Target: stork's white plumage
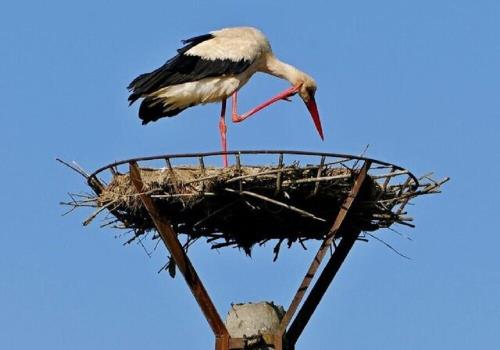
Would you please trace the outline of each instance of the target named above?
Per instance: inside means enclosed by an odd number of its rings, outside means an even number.
[[[279,100],[285,100],[297,92],[307,105],[319,134],[323,138],[322,128],[315,100],[316,83],[310,76],[294,67],[279,60],[274,56],[267,38],[257,29],[250,27],[238,27],[218,30],[182,41],[186,45],[178,50],[178,54],[159,68],[150,73],[142,74],[132,81],[128,87],[131,92],[129,98],[130,104],[143,97],[139,111],[139,116],[144,124],[165,117],[171,117],[192,106],[215,102],[222,102],[221,118],[219,124],[223,149],[227,150],[226,137],[225,114],[227,97],[232,96],[232,122],[240,122],[253,115],[262,109]],[[262,72],[288,80],[293,86],[241,116],[237,111],[237,91],[257,72]]]

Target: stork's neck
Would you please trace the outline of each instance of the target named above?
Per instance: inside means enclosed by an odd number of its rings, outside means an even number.
[[[304,78],[308,76],[303,72],[291,65],[281,61],[271,54],[267,54],[265,64],[262,70],[267,73],[286,80],[290,82],[292,85],[296,85],[304,81]]]

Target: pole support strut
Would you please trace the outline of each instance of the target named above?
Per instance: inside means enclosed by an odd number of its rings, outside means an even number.
[[[280,324],[280,331],[289,347],[294,349],[294,346],[327,289],[348,253],[359,235],[359,232],[351,237],[347,237],[347,233],[337,234],[342,230],[342,226],[352,205],[357,197],[364,182],[371,164],[371,160],[365,160],[355,179],[353,186],[342,204],[333,224],[312,262],[287,311]],[[296,312],[322,262],[323,259],[335,239],[342,235],[342,240],[327,264],[316,282],[294,321],[287,332],[287,328]]]
[[[222,344],[226,343],[229,338],[229,334],[209,295],[199,277],[178,239],[176,233],[167,218],[160,214],[158,209],[149,195],[145,193],[140,171],[136,162],[133,161],[129,163],[131,180],[137,192],[139,197],[155,225],[162,240],[169,251],[175,263],[179,269],[187,283],[192,293],[199,305],[217,339],[221,339]],[[227,349],[227,344],[226,347],[217,347],[217,349]]]

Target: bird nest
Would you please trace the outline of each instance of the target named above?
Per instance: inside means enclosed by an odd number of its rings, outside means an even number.
[[[131,181],[128,165],[131,161],[139,163],[143,186],[143,191],[150,196],[161,214],[168,219],[177,233],[187,235],[185,249],[195,240],[203,237],[214,248],[239,247],[249,254],[253,245],[261,245],[271,240],[276,240],[275,257],[284,241],[290,246],[295,242],[302,244],[308,240],[323,240],[330,229],[346,197],[350,192],[362,164],[367,160],[371,162],[371,167],[345,222],[343,232],[369,232],[399,224],[413,227],[412,218],[407,215],[405,208],[409,201],[420,195],[439,192],[440,185],[448,180],[435,181],[428,175],[418,178],[405,169],[393,164],[366,158],[339,154],[284,151],[241,151],[228,153],[234,163],[224,168],[213,165],[220,162],[220,153],[169,155],[133,159],[114,163],[101,168],[89,175],[75,164],[66,164],[86,177],[93,194],[70,194],[71,201],[63,203],[72,207],[94,207],[95,211],[83,224],[88,225],[99,213],[107,212],[103,225],[128,230],[133,234],[127,242],[140,241],[152,233],[151,238],[158,239],[156,228]]]

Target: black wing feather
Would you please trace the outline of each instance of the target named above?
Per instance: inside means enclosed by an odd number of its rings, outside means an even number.
[[[214,38],[214,34],[203,34],[205,35],[196,36],[188,39],[182,40],[182,42],[185,46],[184,47],[177,50],[178,54],[182,54],[200,43],[210,39]]]
[[[162,66],[152,72],[140,75],[131,82],[128,87],[131,93],[128,99],[131,104],[141,97],[145,97],[167,86],[185,83],[200,80],[204,78],[223,75],[232,75],[241,73],[249,67],[252,62],[244,60],[234,61],[227,59],[220,59],[212,60],[204,59],[198,56],[185,55],[185,52],[200,43],[214,38],[213,34],[206,34],[183,40],[185,46],[177,50],[178,54],[169,60]]]
[[[183,107],[179,108],[172,108],[168,104],[166,105],[157,99],[147,97],[142,100],[139,110],[139,116],[142,121],[143,126],[144,125],[152,121],[155,121],[163,117],[170,117],[174,116],[178,114],[190,106]]]

